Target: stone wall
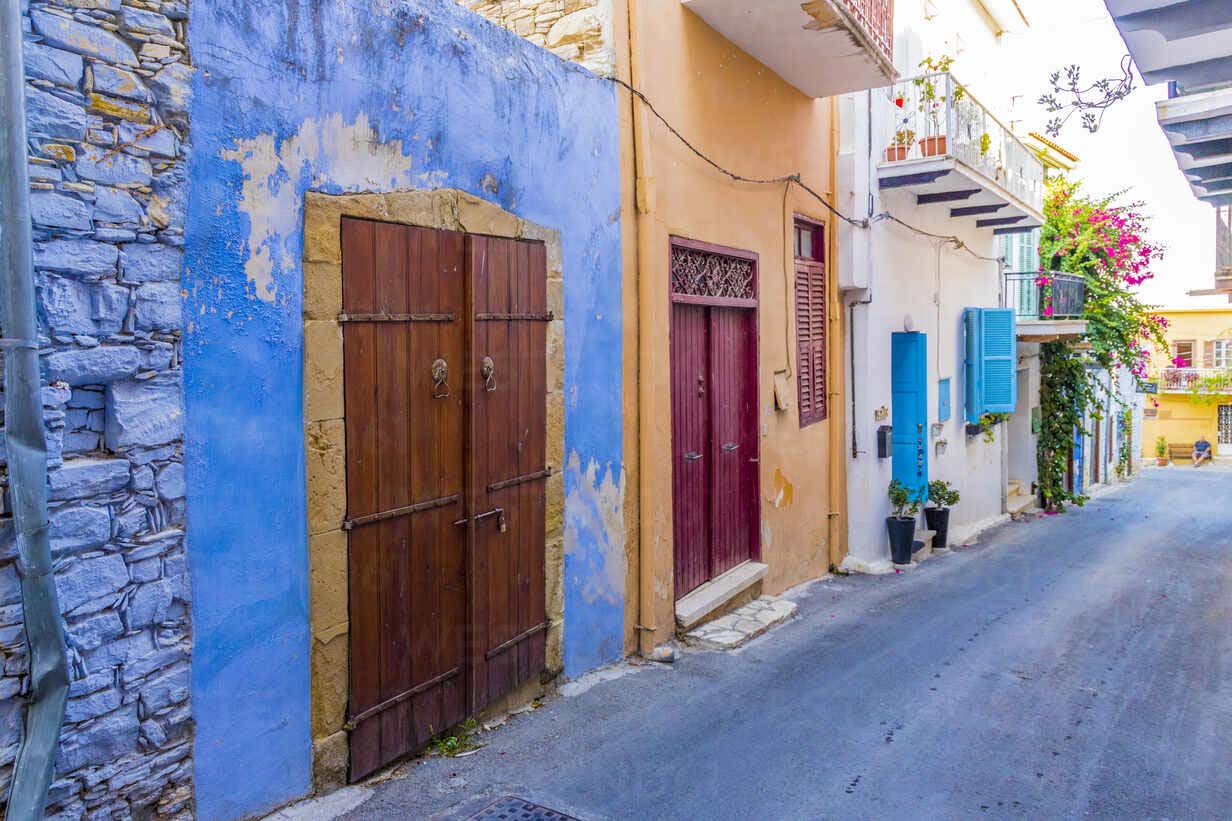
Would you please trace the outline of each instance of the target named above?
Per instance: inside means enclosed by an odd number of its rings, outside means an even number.
[[[576,62],[600,75],[611,75],[615,68],[611,26],[611,0],[458,0],[459,3],[564,59]]]
[[[185,503],[180,362],[181,289],[189,86],[185,3],[144,0],[23,0],[31,188],[49,460],[51,538],[73,681],[48,808],[64,817],[178,816],[190,813],[192,720],[189,707],[190,599],[184,542]],[[5,518],[0,556],[0,795],[6,795],[21,734],[26,658],[11,520]]]

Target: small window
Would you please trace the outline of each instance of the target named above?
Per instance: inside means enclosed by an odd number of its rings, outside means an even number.
[[[798,220],[795,224],[795,296],[797,351],[797,379],[800,425],[803,427],[827,419],[827,371],[826,367],[827,299],[827,275],[824,263],[824,230],[821,225]]]
[[[1221,339],[1212,341],[1212,367],[1219,369],[1232,369],[1232,340],[1226,339]]]
[[[824,247],[822,227],[811,223],[796,221],[795,226],[795,258],[820,262],[824,261]]]
[[[1194,357],[1194,345],[1193,341],[1178,341],[1173,344],[1173,365],[1176,367],[1188,368],[1193,367]]]

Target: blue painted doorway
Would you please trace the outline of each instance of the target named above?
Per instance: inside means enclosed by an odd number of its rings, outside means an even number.
[[[927,499],[928,471],[927,432],[927,335],[920,332],[896,332],[892,334],[891,360],[893,452],[892,457],[892,475],[910,490],[915,498],[922,502]]]

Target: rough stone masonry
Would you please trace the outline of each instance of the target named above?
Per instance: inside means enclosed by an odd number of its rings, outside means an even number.
[[[189,587],[183,535],[185,517],[180,363],[181,269],[186,191],[187,113],[191,70],[185,45],[186,3],[151,0],[23,0],[29,161],[49,468],[51,539],[73,680],[48,811],[64,818],[187,816],[191,810],[191,719],[189,705]],[[6,795],[20,741],[27,668],[11,518],[0,523],[0,796]],[[8,482],[0,448],[0,481]]]

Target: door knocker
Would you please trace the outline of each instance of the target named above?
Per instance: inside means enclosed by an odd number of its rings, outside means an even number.
[[[431,364],[431,377],[433,381],[433,398],[446,398],[450,396],[450,388],[447,381],[448,377],[448,366],[446,360],[442,358],[438,358]]]
[[[494,376],[495,368],[494,359],[490,356],[485,356],[481,365],[481,374],[484,381],[486,392],[493,392],[497,389]]]

